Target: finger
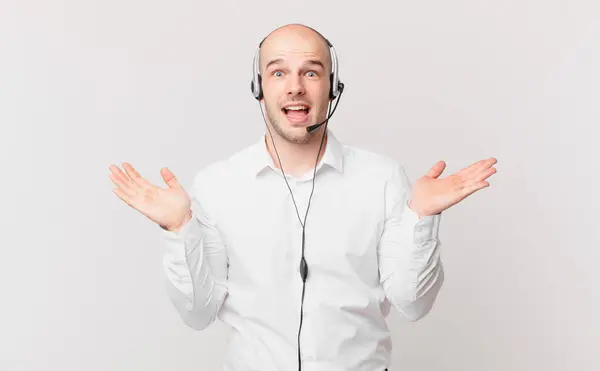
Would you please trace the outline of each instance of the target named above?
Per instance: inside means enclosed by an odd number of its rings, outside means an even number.
[[[110,168],[111,172],[115,177],[118,182],[119,186],[120,184],[125,189],[129,189],[135,191],[135,190],[140,187],[130,179],[127,175],[122,172],[120,168],[114,165],[111,165]]]
[[[485,160],[481,160],[476,162],[461,170],[461,173],[465,176],[469,177],[470,176],[474,173],[478,171],[477,170],[483,166],[485,162]]]
[[[472,177],[464,180],[463,184],[463,188],[468,188],[473,186],[484,181],[491,176],[496,173],[496,168],[490,168],[472,176]]]
[[[490,167],[498,161],[494,158],[489,158],[487,159],[481,160],[474,163],[468,167],[461,170],[462,175],[467,176],[465,177],[470,177],[483,169]]]
[[[464,175],[460,178],[462,179],[461,185],[463,188],[472,186],[472,185],[480,182],[488,178],[492,175],[496,173],[496,168],[490,168],[482,170],[480,172],[468,175]]]
[[[477,172],[485,171],[497,163],[497,160],[494,158],[488,158],[490,159],[482,160],[474,169],[474,171]]]
[[[118,187],[121,191],[129,197],[134,197],[136,193],[135,190],[126,183],[119,177],[113,173],[110,173],[109,176],[114,185]]]
[[[175,176],[168,168],[165,167],[161,169],[161,175],[166,184],[171,188],[180,189],[184,188],[179,184],[179,183],[176,177]]]
[[[481,181],[465,187],[462,190],[462,197],[463,199],[476,192],[480,190],[489,186],[489,183],[486,181]]]
[[[488,168],[481,171],[477,174],[476,175],[474,179],[478,182],[482,181],[487,178],[491,176],[497,172],[496,168],[492,167],[493,168]]]
[[[434,178],[438,178],[442,173],[446,167],[446,163],[443,161],[439,161],[427,172],[426,176]]]
[[[480,163],[476,168],[475,171],[478,172],[486,170],[497,163],[497,161],[496,159],[492,157],[482,161]]]
[[[152,186],[152,184],[150,183],[139,174],[133,167],[133,166],[128,163],[123,163],[123,167],[126,173],[132,181],[136,183],[139,186],[143,188],[148,188]]]

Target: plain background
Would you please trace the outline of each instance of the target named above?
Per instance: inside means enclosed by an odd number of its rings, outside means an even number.
[[[219,370],[228,330],[220,321],[201,333],[185,327],[168,301],[162,285],[160,259],[163,247],[157,227],[113,195],[107,166],[129,160],[150,181],[161,184],[159,168],[168,165],[187,187],[199,169],[257,140],[265,128],[257,104],[250,94],[251,62],[258,42],[272,29],[290,22],[305,23],[323,32],[336,46],[345,93],[329,126],[341,141],[389,155],[401,160],[413,182],[439,160],[448,162],[444,177],[480,159],[496,156],[498,173],[489,180],[492,184],[444,213],[440,231],[447,274],[445,285],[431,314],[412,324],[393,312],[389,319],[394,341],[393,371],[599,370],[600,320],[598,209],[598,126],[600,122],[600,44],[599,7],[596,2],[543,0],[497,1],[356,2],[288,1],[164,1],[118,0],[0,1],[1,227],[0,292],[0,370],[137,370]]]

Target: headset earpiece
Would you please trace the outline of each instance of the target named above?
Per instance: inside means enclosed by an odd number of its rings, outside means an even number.
[[[330,93],[329,95],[331,100],[332,100],[338,97],[342,92],[344,88],[344,84],[342,82],[338,81],[336,85],[335,81],[335,77],[332,73],[330,76]],[[333,88],[337,86],[337,90]]]
[[[251,85],[251,90],[255,98],[260,101],[263,97],[262,88],[262,79],[260,73],[259,75],[258,73],[256,78],[257,82],[256,87],[255,84],[255,80],[252,80]]]
[[[262,43],[262,41],[256,51],[253,63],[253,78],[251,84],[251,91],[254,97],[259,101],[263,98],[262,87],[262,82],[258,64],[259,62],[259,54]]]

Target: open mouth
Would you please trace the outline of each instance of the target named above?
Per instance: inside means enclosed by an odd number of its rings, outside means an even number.
[[[292,105],[282,108],[282,111],[286,116],[290,122],[295,123],[302,123],[306,121],[308,117],[308,113],[310,112],[310,107],[303,105],[299,105],[291,106]]]

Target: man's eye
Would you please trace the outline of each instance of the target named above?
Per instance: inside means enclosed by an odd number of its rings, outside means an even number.
[[[278,77],[282,76],[282,72],[280,71],[275,71],[273,74],[273,75]]]
[[[317,74],[313,71],[309,71],[307,74],[311,77],[317,76],[315,75]]]

